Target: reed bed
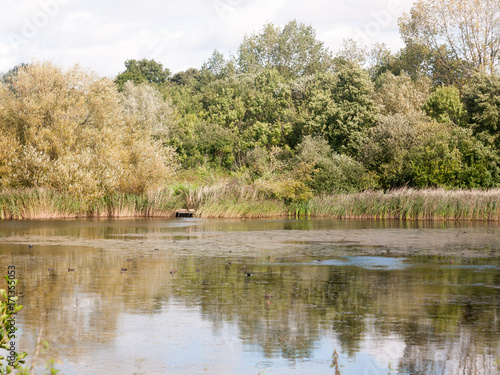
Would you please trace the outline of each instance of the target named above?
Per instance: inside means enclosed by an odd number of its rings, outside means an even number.
[[[51,191],[30,189],[23,191],[5,191],[0,193],[0,219],[15,219],[19,220],[30,219],[68,219],[92,217],[101,218],[136,217],[166,217],[173,216],[177,210],[183,206],[183,202],[169,190],[155,193],[139,195],[120,193],[113,193],[106,196],[91,200],[81,197],[75,197]]]
[[[221,184],[212,186],[200,187],[194,190],[190,191],[186,201],[189,206],[195,208],[198,216],[209,218],[260,218],[282,216],[287,215],[287,208],[284,202],[267,197],[266,194],[260,191],[255,187],[250,185],[242,186],[235,184]]]
[[[365,191],[365,192],[316,197],[311,200],[308,205],[311,216],[320,217],[330,217],[346,219],[386,219],[409,220],[483,220],[496,221],[500,220],[500,189],[482,190],[458,190],[428,189],[418,190],[407,188],[392,190],[385,193],[380,191]]]
[[[207,186],[182,184],[152,193],[139,195],[120,193],[114,193],[90,201],[81,197],[74,197],[46,190],[4,191],[0,193],[0,219],[65,219],[90,217],[101,218],[146,217],[172,217],[180,209],[194,209],[197,217],[214,218],[261,218],[285,216],[302,217],[324,217],[344,219],[386,219],[409,220],[477,220],[500,221],[500,189],[483,190],[455,190],[433,189],[418,190],[406,188],[386,192],[378,191],[368,191],[357,193],[349,193],[315,197],[307,202],[285,202],[271,197],[254,185],[241,185],[236,182],[226,182]]]

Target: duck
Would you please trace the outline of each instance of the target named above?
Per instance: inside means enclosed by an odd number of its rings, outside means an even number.
[[[31,244],[27,246],[31,249],[33,248],[33,245]]]
[[[68,272],[73,272],[76,270],[73,268],[68,268]]]
[[[126,273],[127,272],[127,268],[121,268],[121,272],[120,270],[121,273]]]

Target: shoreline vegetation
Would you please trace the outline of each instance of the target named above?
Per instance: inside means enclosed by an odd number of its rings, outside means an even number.
[[[111,80],[77,66],[65,69],[45,60],[19,65],[0,75],[0,219],[40,219],[173,217],[178,210],[191,209],[200,218],[234,218],[317,217],[347,219],[489,221],[500,222],[500,58],[497,40],[484,33],[482,38],[469,38],[479,21],[488,30],[500,30],[495,22],[490,22],[491,9],[471,0],[459,10],[450,2],[421,0],[398,20],[405,47],[395,53],[379,43],[370,47],[346,39],[340,51],[332,52],[317,37],[313,27],[293,20],[283,26],[267,24],[259,31],[244,37],[235,55],[227,56],[216,50],[201,67],[173,73],[158,60],[125,60],[125,70]],[[463,28],[463,9],[475,10]],[[461,42],[486,39],[490,45]],[[461,37],[454,40],[445,37],[450,30]],[[437,47],[434,37],[449,41]],[[428,25],[439,25],[441,37]]]
[[[421,220],[490,221],[500,221],[500,189],[480,190],[460,190],[399,188],[385,192],[381,191],[369,191],[316,196],[308,200],[300,202],[289,202],[268,196],[252,185],[241,186],[236,184],[227,183],[199,187],[182,185],[154,193],[140,194],[113,193],[90,202],[84,199],[49,190],[31,189],[20,191],[4,191],[0,193],[0,219],[5,220],[71,219],[84,218],[169,218],[175,216],[176,211],[183,209],[195,209],[195,217],[208,218],[234,218],[317,217],[341,219],[376,219]]]

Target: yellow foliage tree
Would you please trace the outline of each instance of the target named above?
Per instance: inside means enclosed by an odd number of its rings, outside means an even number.
[[[66,71],[50,63],[38,62],[21,69],[8,85],[0,86],[0,153],[0,184],[4,187],[24,187],[47,188],[87,198],[91,201],[113,191],[125,187],[137,168],[144,164],[154,165],[154,173],[138,173],[144,181],[133,189],[125,188],[139,194],[151,187],[158,187],[159,183],[174,172],[174,155],[171,150],[163,151],[150,137],[148,133],[131,131],[130,127],[135,124],[126,120],[120,96],[113,82],[84,71],[78,65]],[[138,152],[142,156],[135,158],[130,156]]]

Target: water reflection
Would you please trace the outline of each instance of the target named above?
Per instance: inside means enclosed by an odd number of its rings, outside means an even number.
[[[63,372],[70,374],[135,373],[231,373],[256,374],[263,370],[275,374],[300,373],[331,374],[331,353],[338,350],[342,373],[393,373],[412,374],[497,373],[500,356],[500,259],[499,227],[489,223],[420,225],[400,222],[296,221],[211,221],[195,220],[168,220],[8,222],[0,229],[0,265],[14,264],[20,282],[18,291],[25,308],[20,316],[22,348],[33,354],[39,327],[43,326],[46,337],[63,363]]]

